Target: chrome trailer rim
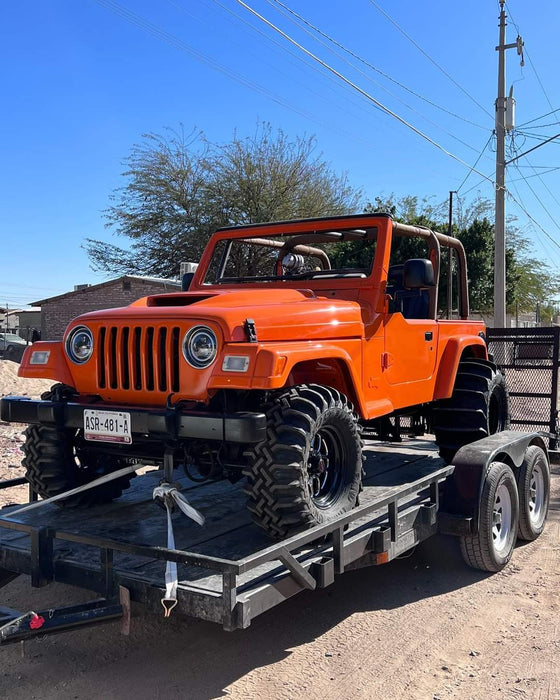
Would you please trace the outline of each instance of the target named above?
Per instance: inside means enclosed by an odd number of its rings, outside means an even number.
[[[505,484],[501,483],[498,487],[495,496],[492,518],[492,535],[493,545],[496,553],[501,554],[509,549],[509,545],[512,521],[512,502],[510,492]]]
[[[540,526],[543,516],[545,505],[546,496],[545,491],[545,482],[544,475],[540,466],[536,464],[532,471],[529,487],[528,518],[533,526]]]

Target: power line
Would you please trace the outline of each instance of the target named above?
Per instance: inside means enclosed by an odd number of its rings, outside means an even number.
[[[522,128],[532,130],[546,128],[552,126],[556,126],[558,125],[558,121],[554,122],[552,122],[545,124],[537,125],[532,127],[528,127],[526,126]]]
[[[519,128],[522,128],[526,126],[550,115],[555,113],[560,112],[560,108],[556,108],[558,109],[552,109],[552,111],[545,113],[545,114],[530,120],[521,124]],[[554,122],[554,126],[555,125],[559,122]]]
[[[481,151],[472,167],[472,169],[468,172],[463,180],[456,191],[457,195],[461,189],[476,167],[482,156],[486,150],[492,139],[495,134],[492,133]]]
[[[215,4],[265,39],[275,45],[283,52],[289,53],[292,57],[331,82],[338,87],[338,81],[332,76],[324,74],[319,68],[294,51],[289,50],[286,46],[261,30],[242,17],[236,12],[218,0],[212,0]],[[315,117],[308,116],[308,118],[323,126],[353,139],[362,143],[368,143],[367,141],[354,133],[333,125],[326,123]],[[304,84],[300,82],[310,94],[313,94],[326,101],[334,104],[334,101],[327,98],[324,93],[313,89],[308,82]],[[173,0],[167,0],[171,5],[177,9],[185,13],[190,17],[193,17],[180,2]],[[338,102],[336,102],[338,109],[355,118],[361,118],[361,116],[354,113]],[[289,80],[294,80],[290,75]],[[363,107],[360,103],[359,108]]]
[[[481,180],[479,180],[476,184],[472,186],[467,190],[463,193],[463,197],[464,197],[473,190],[475,189],[486,182],[487,181],[491,181],[493,185],[494,184],[491,180],[490,176],[486,176]]]
[[[177,37],[145,19],[126,7],[112,0],[94,0],[100,5],[110,10],[133,25],[169,45],[187,54],[250,89],[266,96],[273,101],[307,119],[316,121],[313,115],[304,112],[261,85],[232,70],[208,55],[190,46]]]
[[[389,90],[384,86],[358,67],[353,63],[330,47],[327,43],[318,38],[310,31],[305,27],[301,27],[293,18],[288,16],[286,12],[279,10],[283,15],[288,17],[297,26],[339,58],[375,85],[390,95],[408,109],[417,114],[422,118],[470,150],[477,152],[471,145],[445,129],[441,125],[429,118]],[[361,61],[377,72],[377,69],[349,50],[345,49],[342,45],[329,37],[330,41]],[[272,6],[278,0],[265,0]],[[299,19],[301,16],[286,8]],[[302,21],[312,27],[314,26],[309,23],[302,17]],[[392,80],[390,77],[380,71],[378,72]],[[328,36],[317,29],[322,36]],[[283,7],[287,7],[283,3],[279,3]],[[213,0],[219,4],[219,0]]]
[[[526,56],[544,95],[551,109],[554,110],[553,106],[544,87],[544,86],[527,50],[524,47],[524,55]],[[517,24],[514,19],[507,3],[504,3],[511,19],[517,31],[518,35],[520,34],[519,26]]]
[[[495,117],[482,105],[466,90],[444,69],[401,27],[395,20],[391,17],[373,0],[368,1],[395,26],[417,49],[435,66],[460,90],[475,104],[487,114],[492,120]]]
[[[555,202],[560,208],[560,202],[542,178],[542,173],[540,173],[533,169],[534,171],[534,176],[538,177],[541,183]],[[526,178],[532,176],[525,176]],[[527,162],[530,164],[528,160]]]
[[[543,142],[552,141],[559,136],[557,135],[552,137],[543,135],[531,134],[521,131],[516,131],[516,133],[527,138],[531,138],[535,140]],[[557,141],[556,144],[560,144],[560,141]]]
[[[560,243],[553,238],[534,218],[520,202],[512,195],[510,191],[506,190],[506,192],[520,207],[525,214],[546,236],[556,247],[560,249]],[[546,207],[542,202],[529,183],[525,182],[533,194],[534,195],[550,218],[556,223],[554,219]]]
[[[524,181],[527,186],[530,190],[541,206],[551,220],[560,232],[560,225],[555,218],[550,212],[546,206],[528,181],[526,176],[524,176],[518,169],[518,172]]]
[[[271,5],[277,5],[285,10],[282,14],[288,13],[318,34],[369,68],[417,98],[438,109],[454,117],[479,128],[487,131],[487,127],[483,126],[449,110],[436,103],[413,90],[372,64],[304,18],[279,0],[265,0]]]
[[[550,167],[546,170],[540,173],[536,172],[532,175],[525,176],[526,179],[537,177],[548,174],[548,173],[560,170],[560,166],[555,167]],[[509,180],[509,182],[518,182],[525,178],[522,177],[515,180]],[[522,166],[516,165],[517,168],[524,167]],[[525,166],[528,167],[532,167],[534,166]],[[536,168],[540,166],[535,166]]]
[[[411,124],[360,87],[334,68],[311,52],[282,30],[241,0],[235,0],[251,13],[262,21],[292,44],[296,46],[306,54],[339,78],[350,87],[358,92],[367,99],[373,103],[376,108],[394,118],[450,157],[468,168],[471,168],[467,163]],[[475,170],[475,172],[485,177],[483,173]]]
[[[531,221],[560,249],[560,245],[555,242],[544,229],[528,212],[524,204],[520,194],[516,186],[514,184],[514,188],[517,195],[517,200],[508,190],[507,194],[517,205],[526,216],[528,216]],[[549,243],[542,239],[538,230],[534,230],[541,245],[549,252],[551,262],[555,256],[559,254],[549,247]]]

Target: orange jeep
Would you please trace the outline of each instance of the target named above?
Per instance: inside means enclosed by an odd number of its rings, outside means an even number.
[[[361,433],[363,425],[383,435],[394,417],[408,415],[433,431],[442,457],[451,461],[458,447],[509,427],[509,404],[504,378],[488,358],[483,323],[469,319],[465,252],[459,241],[428,229],[395,223],[389,216],[376,214],[261,224],[220,230],[213,235],[194,274],[184,276],[183,291],[142,298],[127,307],[85,314],[69,324],[62,342],[37,342],[26,350],[19,376],[57,379],[60,383],[38,401],[12,397],[2,400],[2,419],[29,423],[24,450],[28,481],[41,496],[49,497],[135,462],[182,465],[192,480],[245,478],[248,506],[256,523],[276,538],[334,517],[356,506],[361,484],[363,453]],[[438,285],[441,263],[450,248],[454,258],[458,320],[438,319]],[[64,505],[97,504],[117,497],[130,482],[127,475],[65,500]]]

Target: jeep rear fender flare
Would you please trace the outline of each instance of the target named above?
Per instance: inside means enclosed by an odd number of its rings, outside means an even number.
[[[485,359],[488,357],[486,344],[482,337],[469,335],[450,338],[447,343],[438,366],[436,383],[434,393],[434,400],[449,398],[452,394],[460,360],[469,355],[476,358]]]

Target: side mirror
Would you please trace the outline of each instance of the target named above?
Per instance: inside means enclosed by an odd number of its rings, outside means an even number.
[[[181,284],[181,290],[184,291],[188,291],[189,288],[192,280],[194,276],[194,272],[188,272],[182,275]]]
[[[427,288],[435,286],[435,282],[433,266],[430,260],[426,259],[409,259],[404,264],[403,277],[404,287],[407,289],[418,289]]]

